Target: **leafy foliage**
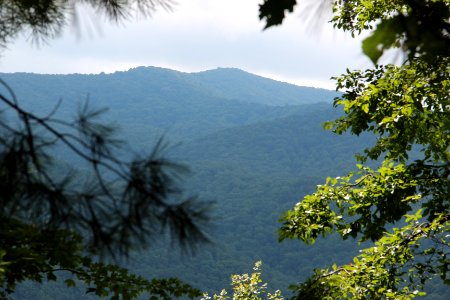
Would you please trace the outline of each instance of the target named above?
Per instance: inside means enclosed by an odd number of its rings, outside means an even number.
[[[262,300],[264,295],[266,294],[267,287],[267,283],[262,283],[261,274],[261,267],[262,263],[263,262],[259,261],[255,263],[252,274],[232,275],[231,277],[233,292],[232,300]],[[266,299],[271,300],[282,300],[283,298],[280,291],[278,290],[272,294],[267,292]],[[212,299],[217,300],[225,300],[230,299],[226,290],[224,288],[219,295],[215,294]],[[204,294],[201,300],[210,300],[211,298],[208,294]]]
[[[385,0],[369,1],[344,1],[333,1],[334,16],[332,21],[337,28],[349,31],[353,34],[360,33],[364,30],[371,29],[377,24],[375,30],[363,43],[363,51],[375,64],[386,49],[402,47],[406,51],[410,59],[420,56],[422,60],[427,59],[432,59],[436,56],[447,56],[450,43],[450,26],[448,21],[450,16],[449,0],[431,1],[412,0],[392,1]]]
[[[114,127],[98,122],[102,110],[92,110],[86,105],[81,108],[74,121],[53,117],[59,105],[42,118],[28,111],[21,106],[14,92],[5,82],[1,81],[0,101],[3,105],[0,123],[0,285],[2,298],[14,291],[16,284],[25,280],[40,282],[44,279],[55,280],[57,271],[67,271],[91,286],[88,291],[100,296],[112,294],[114,299],[135,297],[143,291],[149,292],[152,297],[160,296],[166,299],[183,295],[194,297],[199,292],[175,279],[148,281],[114,265],[93,262],[91,257],[98,255],[128,255],[129,250],[147,246],[150,239],[167,227],[183,245],[191,245],[195,242],[208,240],[198,224],[206,220],[205,207],[194,199],[180,200],[180,192],[174,181],[184,168],[161,157],[162,144],[158,143],[151,154],[145,157],[136,156],[133,160],[119,160],[123,145],[114,136]],[[158,7],[170,8],[171,0],[93,1],[55,1],[51,0],[29,1],[6,0],[0,2],[0,47],[4,47],[21,33],[29,30],[33,38],[40,39],[53,38],[61,32],[69,17],[77,18],[76,5],[88,4],[101,14],[114,21],[119,21],[128,16],[133,9],[146,15]],[[88,168],[81,171],[73,169],[51,158],[55,148],[65,151],[86,163]],[[75,282],[68,278],[66,284],[73,287]]]
[[[190,294],[197,290],[188,288],[177,281],[160,281],[148,282],[114,266],[91,262],[91,255],[108,255],[126,254],[132,248],[145,247],[151,239],[165,228],[169,228],[173,235],[182,245],[189,246],[196,242],[208,240],[198,225],[207,220],[205,206],[194,199],[181,200],[175,181],[182,167],[160,157],[161,144],[157,145],[152,153],[146,158],[136,158],[132,161],[120,160],[118,152],[123,146],[113,137],[113,128],[96,121],[101,111],[92,111],[85,105],[73,122],[55,118],[53,112],[42,118],[23,109],[11,89],[3,83],[10,96],[1,93],[0,98],[6,107],[1,120],[2,134],[0,141],[1,176],[0,213],[0,249],[2,253],[2,285],[4,295],[13,291],[17,283],[26,280],[41,282],[45,275],[48,280],[56,279],[55,270],[66,270],[92,286],[98,296],[110,294],[137,295],[143,290],[167,295]],[[52,150],[55,146],[77,156],[91,168],[78,171],[51,158]],[[12,113],[18,114],[18,122],[13,125],[14,120]],[[127,285],[116,285],[122,282]]]
[[[264,4],[260,4],[259,13],[260,11],[260,19],[266,18],[266,24],[265,28],[276,25],[280,25],[285,17],[285,11],[292,12],[297,2],[296,0],[284,0],[278,1],[264,0]]]
[[[350,32],[354,35],[360,33],[364,30],[376,29],[362,44],[364,52],[375,64],[386,50],[400,47],[406,50],[410,59],[420,55],[424,59],[432,59],[436,56],[447,56],[450,45],[450,26],[448,21],[450,16],[448,0],[431,1],[413,0],[401,0],[397,1],[383,0],[370,1],[360,0],[319,0],[323,2],[329,1],[333,8],[334,15],[331,21],[335,27]],[[260,7],[260,19],[266,19],[266,28],[281,24],[285,16],[285,11],[293,12],[296,5],[296,1],[265,0]]]
[[[407,53],[407,59],[402,65],[375,65],[374,69],[363,71],[349,71],[337,79],[337,88],[345,92],[335,100],[335,106],[343,106],[345,115],[334,122],[327,123],[325,127],[339,134],[349,131],[357,135],[366,132],[373,132],[377,137],[375,144],[364,150],[364,154],[356,155],[361,164],[371,160],[385,159],[377,171],[360,164],[356,180],[353,173],[343,177],[328,178],[325,184],[318,186],[315,193],[307,196],[281,218],[280,239],[300,239],[307,243],[314,243],[319,236],[337,232],[345,239],[349,237],[375,241],[375,245],[364,250],[351,264],[316,271],[310,279],[296,287],[297,299],[340,299],[345,298],[368,299],[409,299],[423,294],[424,285],[431,277],[438,276],[449,285],[449,268],[450,242],[448,232],[450,224],[449,199],[450,145],[449,61],[448,52],[450,40],[449,28],[450,4],[448,0],[434,1],[333,1],[333,23],[337,27],[355,34],[376,27],[370,36],[363,41],[363,51],[376,64],[385,51],[391,48],[401,48]],[[414,150],[421,152],[412,157]]]
[[[54,117],[59,104],[43,118],[21,107],[14,92],[5,82],[1,81],[0,101],[3,105],[0,123],[1,130],[0,145],[0,267],[0,277],[1,297],[5,297],[15,289],[17,283],[27,280],[39,281],[56,279],[55,272],[65,270],[91,286],[88,291],[100,296],[112,294],[114,299],[135,297],[143,291],[168,299],[184,295],[193,297],[200,292],[174,279],[148,281],[114,265],[93,262],[91,258],[98,255],[128,255],[129,250],[147,246],[150,240],[168,228],[183,246],[193,246],[195,242],[208,240],[199,226],[206,218],[205,206],[194,199],[182,200],[175,181],[184,168],[161,157],[162,144],[158,142],[153,152],[144,157],[136,155],[133,160],[118,159],[124,151],[123,144],[114,136],[115,128],[97,121],[103,110],[91,110],[87,105],[83,106],[73,121]],[[41,39],[52,38],[59,34],[70,16],[76,17],[76,5],[89,3],[97,12],[115,21],[126,18],[133,9],[145,14],[152,12],[157,6],[170,8],[170,1],[62,1],[44,0],[40,1],[2,1],[0,8],[0,47],[4,47],[20,33],[29,30],[34,38]],[[76,157],[87,164],[87,169],[76,170],[52,158],[56,148]],[[67,286],[73,286],[75,281],[68,279]]]
[[[0,293],[0,299],[7,298],[7,294],[13,292],[17,283],[26,280],[32,280],[36,282],[53,281],[64,272],[73,275],[64,281],[68,287],[75,287],[78,281],[88,286],[86,293],[92,293],[101,297],[111,296],[111,299],[129,299],[134,298],[143,293],[159,299],[172,299],[176,297],[185,296],[192,298],[200,296],[200,291],[182,283],[177,278],[148,280],[140,276],[130,274],[128,270],[113,264],[107,264],[99,262],[94,262],[90,256],[85,254],[82,238],[73,231],[57,229],[43,229],[12,219],[2,218],[0,235],[1,245],[4,250],[2,275],[5,279],[1,281],[3,289]]]
[[[93,0],[85,1],[80,0],[74,1],[42,0],[32,1],[34,0],[2,0],[0,3],[0,48],[3,48],[21,33],[29,33],[31,37],[37,40],[37,41],[57,37],[69,22],[72,16],[72,21],[75,25],[79,22],[76,9],[80,5],[89,5],[94,9],[98,15],[103,15],[113,21],[120,21],[128,17],[134,11],[146,15],[150,14],[159,7],[170,9],[172,4],[171,0],[103,0],[97,1]]]
[[[341,299],[345,298],[366,299],[409,299],[419,296],[424,296],[423,286],[426,281],[437,275],[441,276],[445,283],[449,283],[446,276],[448,261],[448,238],[444,234],[449,231],[448,220],[437,218],[430,222],[421,222],[422,215],[419,209],[415,214],[406,216],[406,226],[394,229],[392,233],[386,233],[376,241],[375,246],[363,250],[359,256],[354,258],[353,262],[339,267],[333,265],[332,269],[316,270],[315,274],[305,282],[295,288],[298,299]],[[431,239],[436,246],[429,247],[429,243],[422,241],[424,239]]]

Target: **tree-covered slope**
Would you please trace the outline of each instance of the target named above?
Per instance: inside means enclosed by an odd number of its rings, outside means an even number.
[[[258,259],[263,261],[263,275],[272,287],[286,290],[287,286],[309,276],[314,268],[326,266],[330,262],[347,263],[357,250],[353,244],[334,238],[319,241],[314,248],[292,241],[278,243],[277,231],[281,214],[294,205],[299,198],[313,191],[316,185],[323,183],[324,177],[340,174],[353,166],[353,154],[372,141],[371,137],[336,136],[323,130],[322,122],[337,118],[341,113],[332,108],[331,102],[335,93],[288,85],[262,78],[234,69],[221,69],[193,74],[188,74],[164,69],[143,67],[113,74],[78,75],[1,74],[3,78],[14,88],[21,103],[36,111],[49,112],[60,97],[64,100],[58,113],[68,117],[74,115],[74,109],[89,95],[91,105],[95,107],[110,107],[105,120],[115,121],[122,128],[119,135],[135,148],[151,147],[161,132],[166,133],[165,140],[174,146],[166,153],[170,158],[188,165],[192,172],[183,181],[186,195],[195,195],[207,201],[214,201],[211,212],[213,225],[209,231],[212,243],[198,250],[194,256],[181,255],[176,247],[172,249],[159,241],[152,243],[147,251],[135,253],[127,264],[132,270],[149,278],[175,276],[202,289],[216,291],[228,284],[230,274],[246,272]],[[28,299],[32,294],[41,299],[54,299],[65,292],[61,287],[33,285],[19,291],[19,299]],[[309,104],[273,106],[275,99],[308,99]],[[83,292],[69,292],[66,299],[83,299]],[[325,93],[314,98],[316,91]],[[70,159],[61,155],[59,159]]]
[[[194,162],[200,161],[204,162],[217,161],[244,166],[262,174],[270,170],[289,176],[294,176],[299,172],[317,175],[326,170],[331,166],[337,167],[343,164],[342,160],[352,156],[353,151],[362,150],[362,146],[356,146],[359,144],[365,144],[370,140],[366,137],[356,143],[356,138],[348,135],[341,137],[324,130],[323,123],[337,118],[340,114],[328,104],[304,105],[296,108],[296,112],[291,115],[272,120],[261,121],[256,123],[225,129],[193,140],[179,146],[179,156]]]
[[[90,74],[50,75],[19,73],[0,75],[16,92],[20,103],[30,105],[44,113],[49,113],[60,99],[62,103],[58,110],[71,117],[82,102],[89,101],[90,105],[97,108],[109,107],[109,118],[131,126],[127,134],[135,135],[137,140],[142,140],[142,136],[165,133],[176,139],[203,135],[222,129],[238,125],[243,125],[271,118],[275,118],[292,113],[294,108],[283,106],[288,103],[318,102],[309,96],[318,89],[310,88],[302,88],[253,75],[236,69],[229,69],[200,73],[186,73],[154,67],[140,67],[124,72],[118,72],[111,74]],[[334,93],[330,91],[324,92],[330,95],[326,100],[331,101]],[[266,106],[267,102],[281,105],[276,107]],[[271,92],[263,90],[262,86],[270,86]],[[254,88],[258,93],[246,91]],[[218,88],[225,83],[225,89]],[[234,90],[231,86],[239,87]],[[322,97],[319,101],[326,101]],[[290,99],[287,103],[284,99]]]
[[[234,68],[217,68],[217,69],[191,74],[192,77],[197,79],[199,83],[210,91],[215,95],[229,99],[240,99],[244,98],[247,102],[274,106],[285,105],[292,105],[309,104],[319,102],[328,102],[336,96],[335,92],[318,88],[302,87],[262,77]]]
[[[270,284],[284,289],[299,278],[305,278],[315,267],[322,266],[331,258],[344,263],[358,250],[336,239],[319,242],[319,250],[310,248],[295,242],[277,243],[278,219],[284,211],[294,204],[297,199],[312,190],[314,186],[322,182],[324,172],[338,173],[346,165],[351,165],[354,150],[362,145],[351,136],[339,138],[323,130],[321,123],[339,115],[328,105],[316,104],[302,107],[297,114],[286,117],[223,130],[185,143],[174,148],[173,155],[179,161],[183,161],[191,167],[192,173],[186,181],[186,189],[204,199],[215,201],[213,213],[214,227],[211,233],[213,244],[192,257],[177,258],[176,254],[169,255],[174,264],[161,263],[159,258],[162,254],[149,252],[149,256],[138,255],[139,263],[133,266],[145,274],[147,268],[142,266],[153,266],[146,272],[155,271],[164,276],[180,274],[185,280],[198,283],[204,289],[217,289],[228,282],[230,274],[244,271],[257,260],[264,260],[264,273]],[[367,137],[363,139],[367,144],[371,139]]]

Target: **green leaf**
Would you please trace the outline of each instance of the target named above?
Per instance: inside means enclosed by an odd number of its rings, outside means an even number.
[[[275,25],[280,25],[283,21],[285,17],[285,11],[292,12],[296,4],[296,0],[264,0],[264,4],[260,4],[259,11],[259,17],[262,21],[262,19],[266,19],[265,29]]]
[[[402,31],[402,29],[398,15],[397,17],[382,20],[378,25],[375,31],[367,38],[362,42],[362,47],[363,53],[369,57],[374,64],[377,64],[378,60],[382,55],[384,51],[392,47],[396,41]]]
[[[74,287],[76,286],[76,282],[72,279],[67,279],[66,278],[65,283],[68,287]]]

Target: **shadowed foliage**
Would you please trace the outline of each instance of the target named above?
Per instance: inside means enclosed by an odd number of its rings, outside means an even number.
[[[52,272],[52,268],[64,266],[67,258],[73,256],[80,259],[82,252],[104,255],[127,255],[129,250],[146,247],[151,240],[168,228],[174,238],[187,247],[193,247],[199,242],[207,242],[207,238],[199,226],[207,220],[207,205],[192,198],[183,199],[175,182],[187,169],[160,156],[164,148],[162,139],[148,156],[136,156],[130,161],[119,159],[124,150],[124,144],[115,138],[113,126],[103,124],[97,120],[102,110],[92,110],[85,104],[73,121],[55,118],[56,110],[43,117],[39,117],[23,109],[12,91],[6,84],[2,83],[5,91],[9,92],[9,98],[1,93],[0,98],[5,106],[0,121],[2,132],[0,144],[1,175],[0,214],[5,226],[1,226],[2,241],[1,248],[5,253],[2,259],[6,264],[6,291],[12,291],[15,283],[27,279],[37,280],[46,272]],[[82,169],[77,169],[51,157],[56,147],[70,156],[76,155],[84,164]],[[39,239],[32,237],[50,235],[55,242],[46,244],[45,249],[41,249]],[[65,254],[51,257],[45,253],[57,252],[62,246]],[[68,261],[76,268],[75,259]],[[8,243],[7,236],[15,238]],[[63,246],[68,239],[70,245]],[[32,236],[27,236],[28,231]]]
[[[12,41],[20,34],[27,34],[36,41],[45,41],[60,35],[65,26],[71,23],[76,26],[79,25],[79,16],[76,9],[81,6],[89,6],[94,9],[99,17],[103,16],[114,22],[119,22],[130,17],[133,13],[142,14],[147,16],[154,12],[157,8],[161,8],[170,10],[174,3],[172,0],[90,0],[86,1],[82,0],[69,1],[49,0],[2,0],[0,3],[0,47],[2,48]]]
[[[45,116],[40,116],[25,109],[7,83],[1,80],[0,154],[0,297],[5,297],[14,290],[17,283],[26,280],[41,282],[45,279],[56,280],[56,272],[68,272],[89,286],[87,291],[102,296],[132,298],[144,292],[167,299],[184,295],[190,297],[199,296],[199,291],[174,279],[149,281],[117,266],[94,261],[95,257],[128,255],[130,250],[147,247],[151,240],[167,231],[186,249],[193,249],[200,242],[209,241],[202,229],[207,219],[207,205],[193,198],[183,198],[176,182],[186,171],[185,167],[167,160],[162,156],[165,148],[164,142],[160,140],[149,155],[136,155],[130,160],[129,149],[115,135],[115,127],[100,121],[103,110],[92,110],[87,104],[81,107],[73,120],[57,118],[58,105]],[[29,32],[32,38],[43,40],[57,36],[71,19],[77,24],[76,5],[88,5],[112,21],[120,21],[130,16],[133,11],[148,15],[159,7],[170,9],[172,2],[168,1],[153,0],[119,1],[0,1],[0,47],[4,48],[21,33]],[[75,157],[77,168],[54,157],[55,151],[62,151],[69,157]],[[71,287],[76,282],[69,278],[65,283]]]

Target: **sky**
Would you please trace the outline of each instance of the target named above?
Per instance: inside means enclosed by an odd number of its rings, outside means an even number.
[[[0,54],[0,72],[29,72],[50,74],[93,73],[123,71],[139,66],[152,66],[163,67],[185,72],[196,72],[223,67],[233,67],[266,77],[299,85],[320,87],[334,89],[334,83],[329,78],[344,73],[346,68],[355,69],[367,68],[371,65],[361,51],[361,38],[352,39],[349,35],[333,29],[326,18],[319,18],[313,13],[317,7],[307,6],[289,15],[283,25],[263,30],[264,23],[258,19],[258,4],[263,0],[178,0],[172,11],[158,10],[149,19],[136,14],[121,24],[112,24],[102,19],[91,10],[84,7],[78,9],[80,22],[78,26],[70,25],[66,27],[61,36],[39,45],[33,42],[24,34]]]

